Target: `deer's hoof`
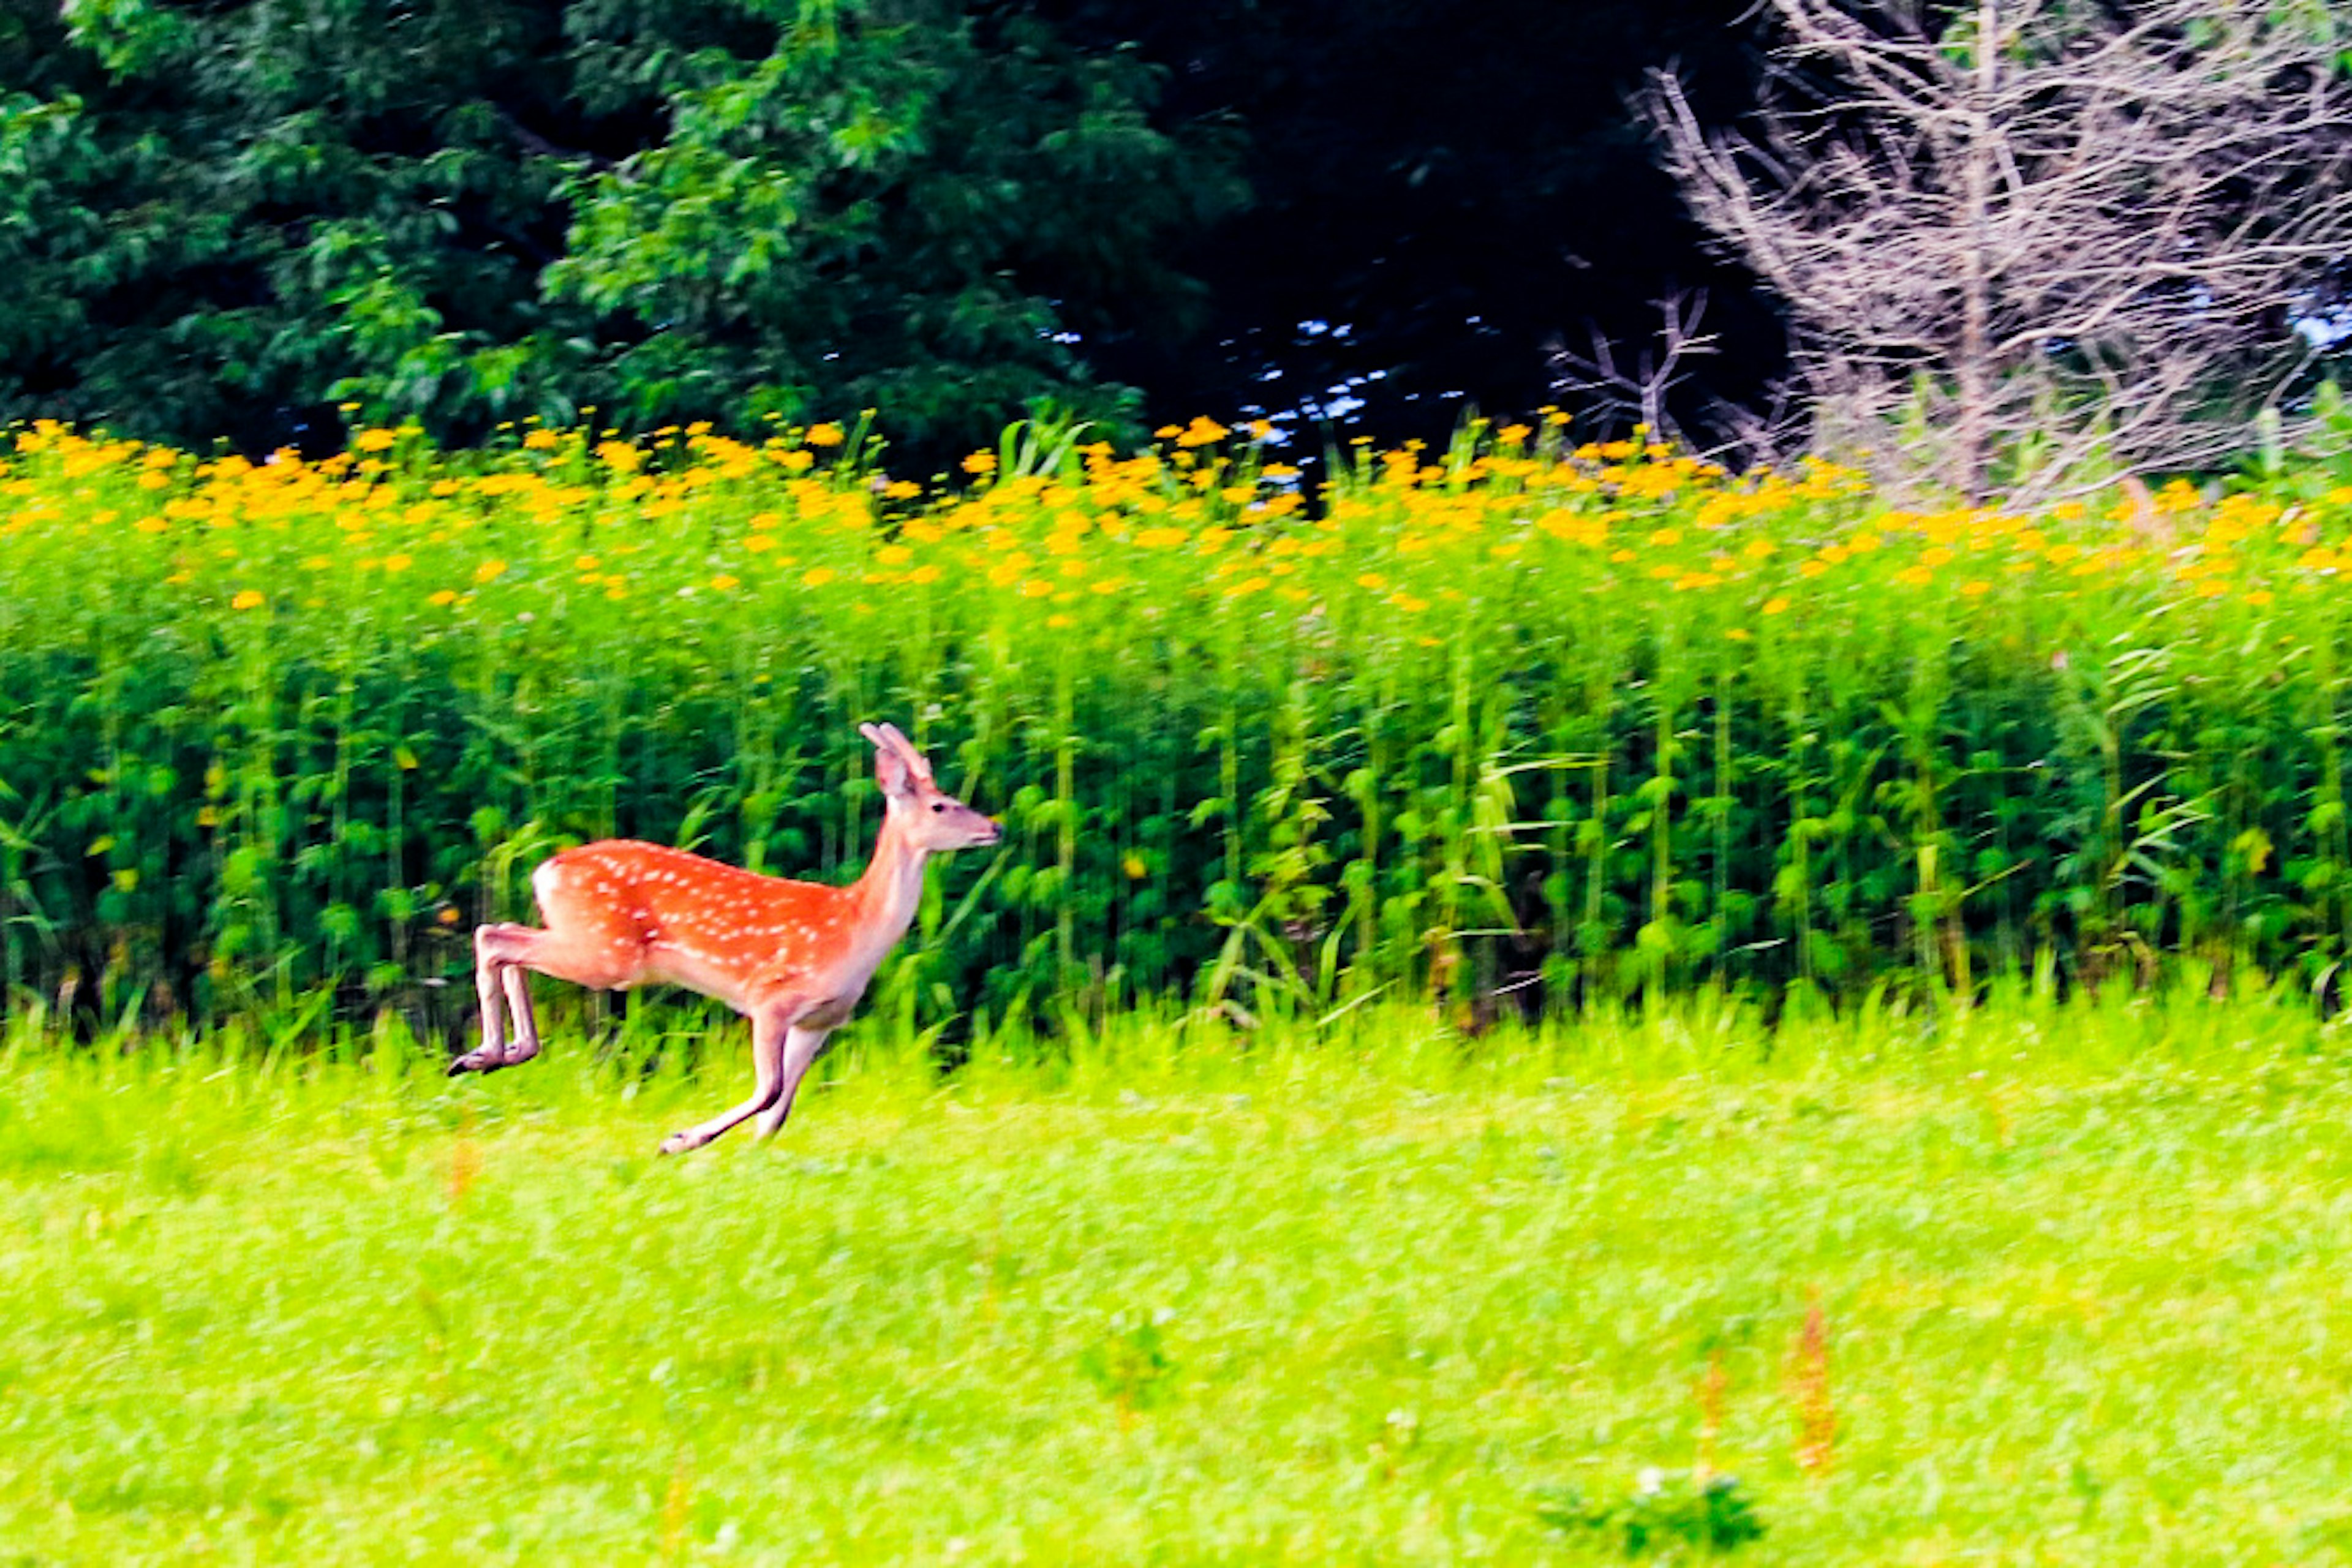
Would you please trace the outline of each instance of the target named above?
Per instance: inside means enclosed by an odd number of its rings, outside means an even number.
[[[657,1152],[664,1155],[677,1154],[689,1152],[702,1146],[702,1142],[688,1132],[681,1131],[669,1136],[663,1141]]]

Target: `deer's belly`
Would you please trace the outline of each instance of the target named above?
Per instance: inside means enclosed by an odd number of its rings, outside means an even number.
[[[648,944],[644,976],[646,980],[678,985],[730,1003],[743,978],[740,964],[687,943],[665,941]]]

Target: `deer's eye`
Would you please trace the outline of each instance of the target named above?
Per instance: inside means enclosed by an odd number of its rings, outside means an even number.
[[[935,813],[943,813],[947,808],[946,802],[934,802],[931,806],[931,810]]]

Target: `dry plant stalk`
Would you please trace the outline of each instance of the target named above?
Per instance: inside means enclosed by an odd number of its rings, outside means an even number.
[[[1958,11],[1900,0],[1763,0],[1780,32],[1752,138],[1702,129],[1672,72],[1653,72],[1643,105],[1696,218],[1784,303],[1815,450],[1866,463],[1885,482],[1967,496],[2042,497],[2126,471],[2206,466],[2247,450],[2294,420],[2329,330],[2341,324],[2352,238],[2352,85],[2336,68],[2341,37],[2329,6],[2247,0],[1982,0]]]
[[[661,1517],[660,1555],[663,1562],[683,1561],[693,1488],[693,1474],[687,1457],[682,1451],[677,1457],[665,1496]]]
[[[1697,1391],[1701,1418],[1695,1470],[1695,1479],[1703,1483],[1717,1471],[1717,1458],[1727,1388],[1727,1374],[1721,1348],[1711,1350],[1706,1369],[1698,1381]]]
[[[1811,1302],[1792,1358],[1791,1392],[1798,1414],[1799,1434],[1795,1456],[1798,1465],[1811,1475],[1825,1474],[1832,1463],[1838,1420],[1832,1390],[1829,1338],[1825,1314],[1817,1296]]]
[[[462,1204],[480,1173],[480,1154],[478,1146],[469,1134],[461,1131],[452,1144],[446,1189],[447,1205],[453,1209]]]

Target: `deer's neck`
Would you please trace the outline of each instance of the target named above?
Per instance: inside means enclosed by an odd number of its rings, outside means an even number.
[[[874,946],[872,958],[876,963],[904,934],[915,918],[922,896],[926,851],[907,843],[894,817],[886,811],[873,856],[852,891],[859,913],[861,929]]]

